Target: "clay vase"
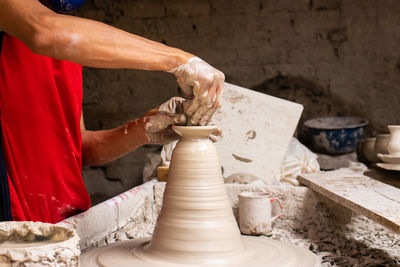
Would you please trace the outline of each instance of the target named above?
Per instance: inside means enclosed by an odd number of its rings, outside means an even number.
[[[400,155],[400,125],[391,125],[389,126],[388,126],[391,136],[388,144],[388,148],[387,148],[390,155]]]
[[[215,130],[215,127],[180,127],[174,126],[173,129],[183,137],[174,149],[170,166],[167,186],[164,193],[163,204],[150,244],[144,252],[147,256],[161,260],[191,264],[211,264],[225,261],[230,258],[235,258],[242,253],[243,249],[239,230],[232,211],[231,204],[224,185],[216,148],[207,137]]]
[[[390,138],[390,134],[379,134],[376,136],[375,147],[375,153],[378,154],[388,154],[388,145]]]

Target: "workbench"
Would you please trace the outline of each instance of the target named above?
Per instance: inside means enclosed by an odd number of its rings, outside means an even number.
[[[348,208],[357,213],[361,214],[382,225],[400,234],[400,172],[387,171],[376,169],[370,169],[363,174],[359,172],[346,168],[342,168],[337,170],[310,174],[303,174],[298,177],[300,182],[316,192],[334,201],[338,204]]]

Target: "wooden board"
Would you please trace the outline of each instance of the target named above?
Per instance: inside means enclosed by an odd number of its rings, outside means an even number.
[[[302,105],[267,95],[227,83],[225,82],[223,100],[221,109],[215,113],[210,124],[217,124],[223,131],[223,136],[222,140],[216,143],[220,156],[220,160],[224,170],[224,177],[239,172],[246,172],[265,180],[268,183],[272,183],[282,164],[291,138],[296,128],[303,109]]]
[[[400,189],[371,178],[348,169],[340,169],[333,171],[316,173],[312,174],[303,174],[298,177],[301,183],[307,186],[313,190],[346,207],[357,213],[361,214],[393,230],[400,234]]]

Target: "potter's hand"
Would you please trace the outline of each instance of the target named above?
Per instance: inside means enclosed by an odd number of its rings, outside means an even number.
[[[187,99],[193,99],[187,110],[185,107],[185,112],[190,119],[187,125],[206,125],[211,118],[212,114],[221,106],[221,100],[224,80],[225,78],[223,73],[197,57],[192,57],[185,63],[177,67],[169,72],[174,73],[177,78],[177,82],[183,91]]]
[[[213,142],[214,142],[214,143],[218,141],[218,140],[223,138],[222,133],[222,129],[218,127],[213,133],[209,135],[209,139]]]
[[[180,97],[174,97],[169,100],[157,108],[153,109],[149,111],[140,118],[140,122],[141,122],[149,143],[156,144],[167,144],[178,139],[179,139],[179,135],[172,130],[172,125],[186,125],[186,117],[183,113],[183,103],[184,99]]]

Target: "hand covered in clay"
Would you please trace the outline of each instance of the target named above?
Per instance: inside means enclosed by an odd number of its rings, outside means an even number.
[[[211,118],[212,114],[221,106],[221,101],[225,76],[222,72],[216,69],[204,61],[197,57],[191,57],[186,63],[181,65],[169,72],[174,73],[177,78],[177,82],[183,91],[186,98],[192,100],[188,106],[185,106],[185,112],[188,116],[188,125],[206,125]]]
[[[157,108],[153,109],[149,111],[140,118],[140,121],[143,125],[144,130],[149,142],[153,144],[167,144],[178,139],[179,139],[179,135],[172,130],[173,125],[186,125],[186,117],[183,111],[183,103],[186,99],[179,97],[174,97],[169,100]]]

